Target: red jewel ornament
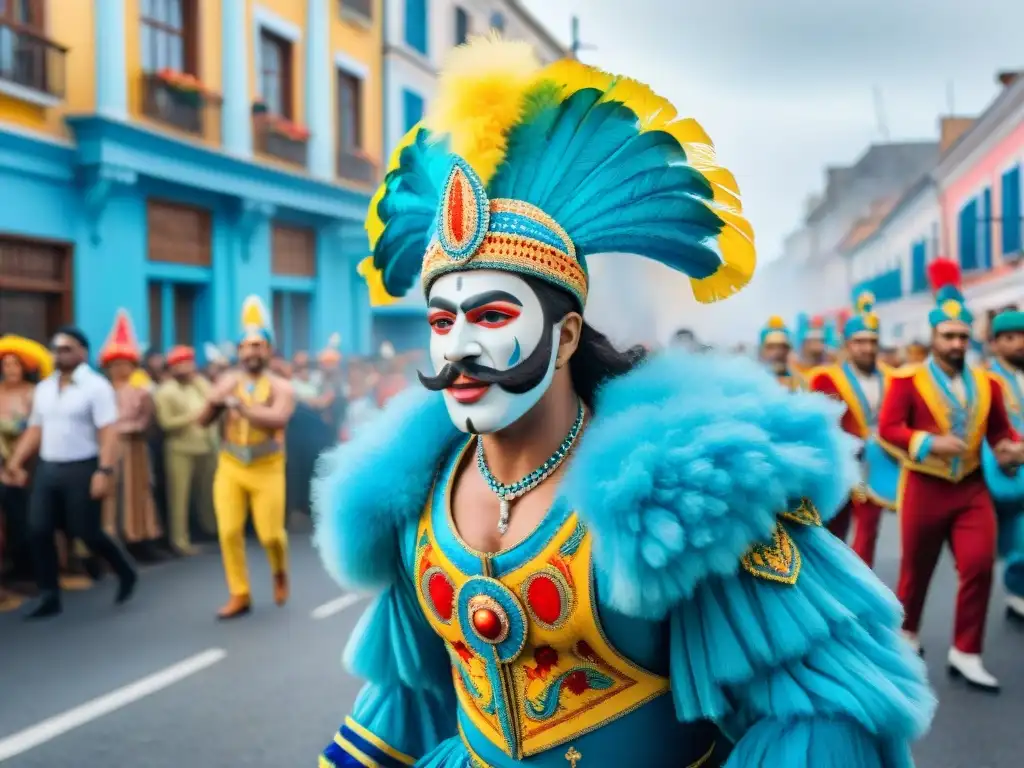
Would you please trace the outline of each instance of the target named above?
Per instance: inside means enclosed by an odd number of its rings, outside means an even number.
[[[502,632],[502,624],[500,619],[496,612],[488,608],[480,608],[473,612],[472,620],[474,627],[479,634],[484,638],[491,641],[496,641]]]
[[[527,590],[527,600],[536,617],[543,622],[550,625],[558,621],[562,614],[562,597],[557,587],[552,579],[546,576],[539,576],[532,579]]]
[[[454,600],[454,589],[450,581],[443,573],[435,572],[428,579],[428,592],[435,609],[440,617],[445,621],[450,621],[453,612]]]

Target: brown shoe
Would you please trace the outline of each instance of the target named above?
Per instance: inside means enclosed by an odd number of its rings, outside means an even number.
[[[286,572],[282,572],[274,575],[274,601],[278,606],[282,606],[287,602],[289,595],[289,590],[288,577]]]
[[[224,606],[218,611],[217,618],[220,620],[229,620],[249,614],[251,610],[251,599],[249,595],[232,595]]]
[[[9,612],[16,610],[23,604],[24,600],[21,596],[0,590],[0,613]]]

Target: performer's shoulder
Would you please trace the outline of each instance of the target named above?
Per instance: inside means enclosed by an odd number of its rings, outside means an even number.
[[[440,464],[448,457],[459,434],[452,424],[440,394],[411,388],[398,395],[350,440],[325,453],[319,461],[313,484],[314,540],[326,569],[343,587],[364,589],[391,584],[401,569],[400,539],[425,508]]]
[[[816,509],[837,511],[857,479],[854,441],[837,426],[842,406],[822,397],[793,397],[755,362],[675,352],[654,358],[636,370],[606,384],[599,393],[594,418],[576,452],[563,486],[566,498],[594,534],[598,590],[615,610],[637,617],[656,618],[692,595],[698,584],[712,577],[740,577],[743,558],[758,544],[773,541],[779,515],[805,499]]]
[[[896,368],[890,368],[887,375],[894,380],[907,379],[912,379],[921,368],[922,364],[918,363],[908,363]]]
[[[842,367],[838,364],[833,363],[815,367],[809,370],[804,376],[809,388],[814,389],[827,382],[834,384],[836,380],[844,375]]]

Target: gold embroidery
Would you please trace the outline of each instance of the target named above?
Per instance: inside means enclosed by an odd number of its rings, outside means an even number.
[[[820,514],[813,503],[809,499],[803,498],[795,509],[788,510],[780,515],[781,518],[803,525],[810,526],[821,526],[823,522]]]
[[[742,567],[755,577],[770,581],[791,585],[796,583],[802,564],[800,555],[795,543],[785,529],[780,521],[776,526],[770,544],[756,544],[741,560]]]
[[[582,755],[574,747],[570,747],[565,755],[565,759],[570,763],[571,768],[576,768],[578,761],[582,760]]]

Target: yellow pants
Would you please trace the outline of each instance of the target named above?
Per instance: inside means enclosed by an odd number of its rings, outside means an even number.
[[[246,465],[230,454],[220,453],[213,485],[213,498],[223,562],[229,591],[235,596],[248,596],[250,591],[245,552],[245,529],[248,513],[251,508],[255,530],[261,544],[266,550],[272,573],[276,575],[287,571],[287,552],[285,480],[285,461],[282,453]]]

